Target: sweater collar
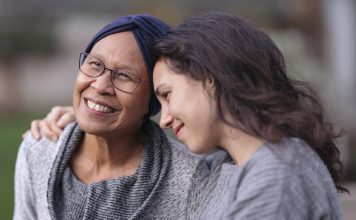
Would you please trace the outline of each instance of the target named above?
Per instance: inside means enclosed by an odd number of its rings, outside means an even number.
[[[102,181],[94,184],[88,185],[88,193],[85,206],[83,219],[136,219],[153,198],[165,177],[169,169],[171,154],[167,139],[163,131],[154,122],[147,120],[143,125],[148,137],[145,144],[140,165],[136,173],[132,176],[121,177],[114,180]],[[84,132],[80,130],[78,124],[74,124],[71,129],[67,130],[64,134],[63,140],[60,146],[50,173],[47,196],[49,207],[49,211],[53,219],[58,219],[65,213],[61,213],[64,201],[63,192],[63,176],[65,169],[69,166],[69,162],[71,157],[83,138]]]

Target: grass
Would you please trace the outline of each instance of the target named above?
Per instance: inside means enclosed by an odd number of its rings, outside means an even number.
[[[18,148],[21,143],[22,139],[22,134],[30,127],[30,123],[32,119],[37,118],[36,115],[32,114],[20,114],[18,115],[10,115],[6,116],[0,115],[0,162],[1,160],[0,169],[0,196],[0,205],[1,215],[0,219],[12,219],[14,200],[14,171],[17,152]]]

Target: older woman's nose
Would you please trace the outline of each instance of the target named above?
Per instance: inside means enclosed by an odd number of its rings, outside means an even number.
[[[111,74],[109,70],[107,70],[99,76],[95,78],[96,79],[92,82],[91,87],[95,89],[99,94],[104,94],[113,95],[115,94],[115,90],[112,84],[111,79]]]
[[[173,118],[171,114],[169,114],[168,110],[162,106],[160,118],[160,127],[163,128],[168,128],[172,127]]]

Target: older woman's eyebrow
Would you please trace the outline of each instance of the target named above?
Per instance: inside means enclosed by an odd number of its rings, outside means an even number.
[[[107,68],[117,70],[121,70],[128,71],[133,74],[139,76],[137,77],[142,77],[140,76],[139,75],[140,71],[139,71],[129,63],[128,64],[122,63],[116,63],[117,67],[107,66],[106,60],[105,60],[104,56],[101,55],[97,53],[93,52],[89,54],[90,55],[100,60]]]

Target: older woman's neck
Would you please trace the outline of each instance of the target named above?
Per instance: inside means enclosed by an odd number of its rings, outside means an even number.
[[[96,160],[97,165],[105,164],[109,163],[118,165],[126,163],[130,158],[138,154],[140,155],[141,153],[144,140],[143,135],[138,134],[130,137],[125,136],[119,137],[112,139],[108,139],[92,135],[86,135],[86,138],[84,138],[85,143],[89,156]]]
[[[89,184],[95,182],[108,179],[113,179],[122,176],[126,176],[133,175],[136,171],[140,163],[143,149],[143,134],[131,135],[125,135],[121,137],[119,135],[115,138],[106,138],[95,136],[96,135],[85,134],[83,141],[71,159],[71,163],[72,169],[79,179],[85,183]]]

